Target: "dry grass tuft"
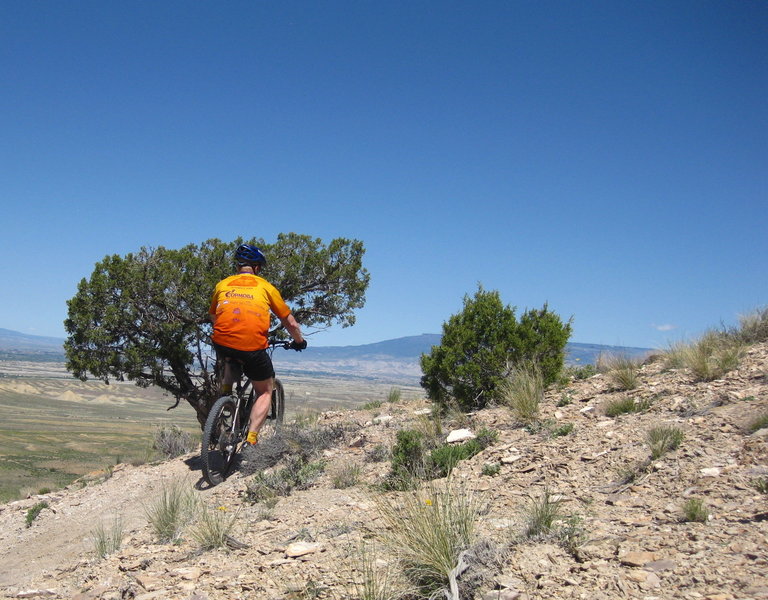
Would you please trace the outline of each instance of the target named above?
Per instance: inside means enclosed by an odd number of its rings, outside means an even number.
[[[121,516],[116,516],[113,520],[111,527],[107,528],[101,521],[91,532],[95,553],[98,558],[103,558],[117,551],[121,547],[123,536],[123,522]]]
[[[666,366],[670,368],[685,368],[689,369],[697,381],[709,381],[721,378],[728,372],[738,367],[745,352],[745,343],[738,334],[731,334],[720,331],[710,330],[700,338],[690,343],[684,343],[680,342],[672,344],[666,354],[665,359]]]
[[[195,500],[186,481],[181,480],[169,484],[163,483],[160,495],[154,502],[145,508],[145,514],[157,539],[163,543],[173,543],[179,540],[184,530],[191,521],[195,505]]]
[[[639,379],[638,375],[641,362],[637,359],[621,354],[600,356],[599,370],[608,374],[609,379],[616,389],[623,390],[629,390],[636,389],[639,383]]]
[[[682,430],[674,426],[660,426],[649,429],[646,435],[646,441],[651,451],[651,459],[656,460],[660,458],[668,452],[678,448],[684,437]]]
[[[406,576],[426,594],[433,594],[450,586],[450,574],[458,564],[461,553],[469,548],[474,540],[476,521],[480,512],[480,507],[475,495],[449,481],[444,485],[429,484],[414,492],[401,494],[398,499],[383,499],[379,506],[381,515],[387,527],[385,542],[389,549],[396,554]]]
[[[502,386],[502,402],[511,408],[517,419],[523,423],[527,424],[535,422],[538,418],[540,405],[543,400],[544,390],[543,376],[540,369],[535,365],[528,365],[515,368],[506,380]]]

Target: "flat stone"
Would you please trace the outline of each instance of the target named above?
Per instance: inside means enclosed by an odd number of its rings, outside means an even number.
[[[446,442],[449,443],[454,443],[461,442],[472,439],[476,437],[474,433],[467,429],[452,430],[447,437]]]
[[[321,549],[321,545],[316,543],[300,542],[296,542],[289,545],[285,550],[285,555],[290,558],[296,558],[319,551]]]
[[[392,421],[394,417],[390,415],[383,415],[381,416],[376,417],[371,421],[375,424],[377,424],[386,423]]]
[[[510,455],[503,457],[500,459],[501,463],[506,464],[511,464],[522,458],[522,456],[520,455]]]
[[[659,577],[653,572],[646,572],[646,578],[644,582],[641,582],[640,587],[644,589],[650,589],[659,588],[661,585],[661,581]]]
[[[184,567],[175,570],[171,572],[172,575],[176,575],[181,577],[182,579],[192,581],[199,579],[202,573],[201,569],[196,567]]]
[[[432,409],[428,408],[424,408],[424,409],[415,410],[412,414],[419,416],[424,415],[428,415],[432,413]]]
[[[704,468],[700,469],[700,472],[703,477],[717,477],[721,474],[721,470],[716,467],[711,467],[709,468]]]
[[[154,576],[142,573],[136,575],[135,578],[137,582],[143,588],[148,591],[152,591],[157,588],[162,586],[164,582],[161,578]]]
[[[663,559],[661,560],[655,560],[644,564],[643,567],[650,570],[657,572],[665,571],[669,570],[673,570],[677,567],[677,563],[671,560],[667,559]]]
[[[638,583],[644,583],[649,573],[643,570],[633,570],[626,573],[626,578],[631,581]]]

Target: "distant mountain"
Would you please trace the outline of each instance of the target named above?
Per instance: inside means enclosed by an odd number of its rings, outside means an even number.
[[[437,334],[420,334],[422,335],[404,337],[368,344],[352,346],[310,346],[306,352],[317,358],[332,358],[336,359],[351,358],[413,358],[430,351],[432,346],[440,343],[441,335]]]
[[[369,344],[353,346],[311,346],[305,351],[301,353],[288,353],[284,362],[297,362],[308,359],[315,360],[376,359],[395,359],[399,360],[418,359],[422,354],[429,353],[432,347],[440,344],[442,336],[438,334],[430,334],[426,333],[416,336],[408,336]],[[639,357],[647,355],[652,349],[645,348],[578,343],[568,343],[566,347],[567,356],[566,361],[570,363],[593,363],[600,354],[622,354],[631,357]],[[279,359],[284,358],[281,352]]]
[[[39,336],[21,333],[16,331],[0,328],[0,358],[23,360],[43,360],[64,361],[63,339],[54,337]]]
[[[370,379],[390,379],[394,381],[417,382],[421,375],[419,359],[422,354],[429,353],[432,347],[440,343],[441,334],[425,334],[403,337],[369,344],[350,346],[311,346],[302,353],[277,351],[273,357],[278,372],[290,372]],[[64,339],[31,335],[0,328],[0,359],[44,361],[64,361],[63,347]],[[566,348],[568,364],[593,364],[601,353],[623,354],[633,357],[640,357],[648,354],[651,349],[578,343],[569,343]]]

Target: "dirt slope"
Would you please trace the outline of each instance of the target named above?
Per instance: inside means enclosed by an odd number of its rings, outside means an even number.
[[[493,543],[493,560],[487,560],[482,585],[472,594],[478,598],[566,599],[667,598],[723,600],[768,598],[768,496],[754,488],[754,480],[768,477],[768,430],[747,434],[744,426],[755,417],[768,412],[768,345],[752,347],[740,368],[718,381],[696,384],[685,371],[664,372],[659,362],[643,366],[640,387],[630,392],[613,391],[607,377],[602,375],[548,393],[542,418],[575,426],[571,433],[554,438],[546,429],[532,433],[520,427],[506,408],[488,409],[452,425],[476,430],[485,425],[499,432],[498,442],[456,468],[455,479],[479,494],[488,507],[478,523],[479,537]],[[384,527],[376,505],[381,494],[371,487],[387,473],[388,463],[365,460],[378,444],[392,445],[397,430],[418,423],[426,401],[381,406],[378,410],[325,413],[318,425],[343,424],[348,431],[344,442],[324,452],[329,468],[310,488],[282,498],[266,520],[263,507],[250,505],[241,498],[249,477],[240,472],[216,488],[196,491],[209,506],[231,513],[239,511],[235,537],[249,548],[201,552],[190,538],[177,545],[155,543],[142,506],[157,497],[163,483],[185,478],[192,487],[200,478],[194,455],[156,465],[118,466],[110,479],[0,506],[0,597],[138,599],[351,598],[360,540],[375,539]],[[567,549],[555,539],[511,543],[523,528],[524,509],[531,497],[539,497],[545,489],[561,498],[564,512],[578,516],[585,535],[578,547]],[[681,428],[686,436],[679,448],[654,461],[629,484],[619,477],[649,458],[644,432],[663,423]],[[102,561],[94,558],[90,532],[99,521],[109,525],[117,514],[125,523],[122,549]],[[625,396],[651,401],[648,411],[608,419],[602,411],[611,399]],[[361,482],[348,489],[334,489],[329,472],[352,460],[362,465]],[[682,505],[689,498],[701,498],[711,514],[707,523],[681,523]],[[27,529],[25,511],[41,499],[50,504]],[[482,475],[485,464],[500,464],[497,476]],[[299,540],[308,553],[291,557]]]

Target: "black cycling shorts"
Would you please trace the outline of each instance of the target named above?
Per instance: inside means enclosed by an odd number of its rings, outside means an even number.
[[[266,349],[251,351],[244,351],[231,348],[214,343],[214,347],[217,353],[217,358],[228,357],[240,361],[243,365],[243,373],[250,379],[256,381],[263,381],[274,377],[275,373],[271,359]]]

